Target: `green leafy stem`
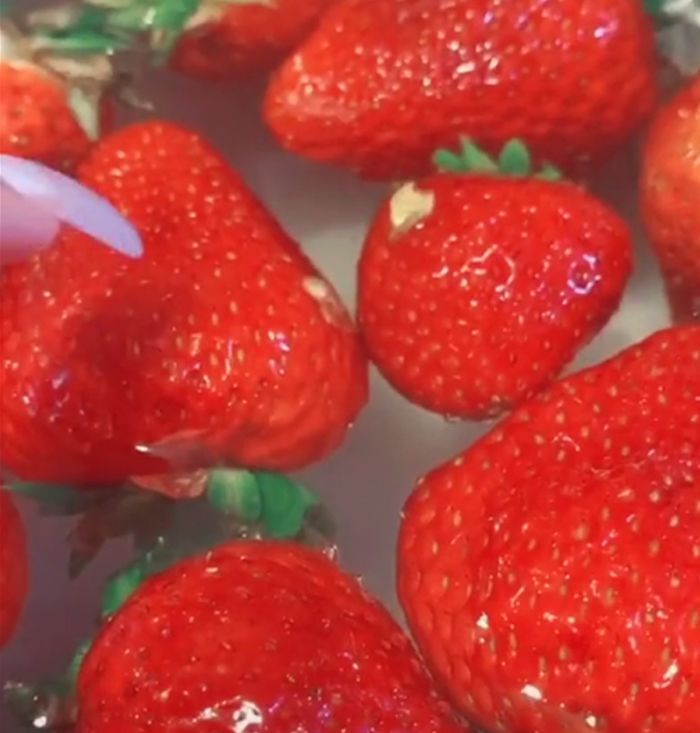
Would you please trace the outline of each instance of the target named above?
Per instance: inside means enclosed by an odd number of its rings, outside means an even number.
[[[523,178],[533,178],[553,182],[562,180],[562,173],[553,165],[546,163],[538,170],[534,168],[531,154],[526,146],[521,140],[513,139],[504,145],[498,158],[493,157],[475,144],[471,139],[463,137],[460,148],[457,152],[445,149],[440,149],[433,155],[433,161],[438,170],[451,173],[492,175]]]
[[[42,47],[64,53],[83,54],[107,54],[136,47],[142,40],[146,39],[156,62],[162,62],[166,60],[190,21],[194,18],[204,4],[225,7],[229,5],[250,3],[257,0],[124,0],[120,1],[86,0],[75,7],[75,12],[58,15],[38,14],[36,22],[32,28]]]
[[[106,539],[132,533],[138,552],[136,558],[108,579],[102,592],[101,615],[106,620],[117,612],[144,581],[178,562],[235,539],[247,538],[301,541],[328,547],[334,530],[332,522],[316,496],[302,485],[283,475],[272,472],[217,468],[208,472],[203,494],[195,499],[176,500],[127,486],[96,490],[76,490],[69,486],[16,482],[8,485],[10,491],[38,502],[44,515],[78,515],[78,530],[71,533],[74,546],[71,555],[71,575],[77,574],[96,553]],[[81,664],[90,647],[89,641],[79,649],[65,674],[58,678],[36,684],[9,683],[5,688],[5,699],[21,723],[30,729],[54,729],[69,726],[75,718],[75,686]]]

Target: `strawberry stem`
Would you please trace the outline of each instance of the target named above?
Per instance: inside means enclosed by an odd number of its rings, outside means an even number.
[[[130,485],[103,490],[76,490],[69,486],[16,482],[7,487],[15,493],[37,501],[46,514],[80,514],[78,529],[70,533],[79,539],[71,554],[71,563],[83,566],[106,539],[132,533],[139,552],[135,558],[105,582],[101,600],[101,615],[104,621],[115,614],[145,580],[184,559],[204,553],[216,546],[238,539],[265,538],[276,540],[294,539],[318,547],[330,555],[335,554],[332,542],[333,525],[319,501],[309,490],[285,476],[269,472],[219,468],[209,471],[204,494],[195,498],[177,500],[157,494],[136,490]],[[63,729],[74,724],[76,711],[74,691],[81,665],[92,642],[80,646],[64,676],[34,685],[10,683],[5,686],[5,699],[21,723],[35,730]]]
[[[666,0],[643,0],[645,6],[648,13],[654,17],[658,18],[662,17],[665,4],[666,4]]]
[[[499,175],[517,178],[532,178],[553,182],[562,180],[562,173],[554,166],[545,162],[539,170],[534,170],[530,152],[526,145],[520,140],[514,139],[504,145],[497,159],[489,155],[468,138],[462,138],[460,151],[456,153],[446,149],[438,149],[433,157],[433,161],[439,171],[452,173],[465,174]]]
[[[69,4],[28,14],[25,20],[33,35],[32,42],[39,50],[74,55],[108,55],[137,48],[144,49],[150,54],[150,61],[157,65],[165,63],[182,35],[200,15],[212,20],[229,6],[252,4],[271,5],[275,0],[124,0],[118,3],[101,0],[74,0]]]
[[[283,475],[269,472],[255,472],[236,470],[216,470],[211,472],[207,488],[207,496],[209,503],[219,511],[234,516],[243,521],[260,523],[268,536],[274,539],[294,539],[302,530],[305,518],[310,509],[319,505],[318,499],[304,487]]]
[[[334,532],[333,524],[317,497],[303,486],[283,475],[262,471],[255,472],[237,469],[217,468],[207,472],[202,492],[180,499],[141,489],[128,482],[123,485],[103,489],[75,488],[70,486],[25,482],[7,483],[8,490],[39,503],[41,514],[55,516],[75,516],[77,521],[69,536],[70,544],[69,573],[71,578],[77,577],[98,554],[104,544],[110,539],[132,535],[136,544],[145,554],[140,559],[150,568],[162,569],[163,563],[172,561],[172,548],[183,542],[186,554],[208,548],[215,544],[237,537],[254,535],[277,540],[314,539],[327,546]],[[176,527],[179,514],[189,517],[193,514],[202,514],[200,534],[194,534],[188,526]],[[114,579],[113,595],[123,595],[120,589],[131,582],[125,577]],[[168,538],[168,553],[158,545]]]

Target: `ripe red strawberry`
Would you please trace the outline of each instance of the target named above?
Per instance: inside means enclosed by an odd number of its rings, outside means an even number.
[[[21,518],[8,493],[0,487],[0,648],[6,644],[16,627],[24,602],[27,591],[28,577],[26,542],[24,529]]]
[[[305,38],[316,24],[320,15],[335,0],[242,0],[228,4],[219,2],[203,2],[199,12],[192,18],[174,50],[172,64],[178,71],[207,80],[223,80],[236,79],[272,69]]]
[[[674,315],[679,321],[700,317],[700,186],[700,73],[658,115],[646,144],[642,180],[642,211],[648,232],[664,273],[669,297]]]
[[[694,733],[700,718],[700,326],[663,331],[608,362],[563,381],[521,408],[465,453],[426,476],[407,503],[400,539],[399,593],[411,627],[428,662],[459,708],[490,729],[521,733]]]
[[[601,328],[617,308],[631,269],[632,243],[625,223],[612,211],[577,186],[561,181],[539,179],[530,172],[527,151],[515,141],[503,150],[502,164],[517,163],[518,177],[501,176],[495,163],[471,145],[466,145],[463,159],[444,153],[438,157],[454,167],[468,169],[472,159],[483,170],[464,174],[440,173],[400,188],[382,206],[366,240],[359,268],[359,319],[369,354],[386,378],[407,398],[435,412],[461,417],[482,418],[506,410],[545,386]]]
[[[142,260],[130,260],[97,245],[76,231],[65,232],[57,245],[24,264],[7,268],[0,283],[1,329],[0,338],[0,462],[23,479],[84,484],[116,483],[130,475],[165,473],[172,458],[184,469],[224,460],[234,465],[287,469],[317,460],[337,446],[367,398],[366,363],[352,321],[333,290],[225,162],[199,136],[167,123],[151,122],[127,128],[100,143],[80,170],[80,180],[110,200],[139,230],[146,250]]]
[[[131,2],[88,4],[80,10],[66,13],[65,8],[49,10],[41,14],[41,22],[36,24],[64,49],[68,35],[71,47],[83,48],[87,45],[98,54],[103,56],[116,49],[150,48],[152,63],[165,63],[186,74],[209,80],[239,79],[272,69],[308,35],[322,13],[334,0],[189,0],[185,3],[160,0],[138,0]]]
[[[523,138],[538,157],[572,170],[602,160],[631,137],[652,110],[656,97],[656,61],[652,24],[639,0],[551,0],[545,3],[528,0],[342,0],[325,14],[318,28],[272,79],[264,111],[271,129],[285,148],[317,160],[343,165],[369,178],[394,179],[426,174],[431,154],[437,147],[454,145],[460,135],[467,135],[494,153],[510,138]]]
[[[32,159],[59,170],[70,172],[84,158],[105,125],[109,127],[110,107],[103,93],[112,81],[112,66],[106,58],[83,60],[66,55],[54,55],[36,50],[30,38],[22,35],[12,26],[4,21],[0,27],[0,86],[3,96],[0,112],[0,153]]]
[[[462,730],[436,695],[407,638],[383,608],[365,594],[357,580],[343,574],[322,554],[284,543],[232,543],[202,557],[181,563],[145,583],[103,629],[82,665],[78,685],[79,712],[76,733],[161,733],[228,733],[232,731],[343,733],[457,733]]]
[[[36,66],[0,63],[0,86],[3,90],[3,103],[0,109],[0,153],[29,158],[61,170],[70,171],[87,153],[92,143],[75,118],[68,105],[64,88],[59,81]]]

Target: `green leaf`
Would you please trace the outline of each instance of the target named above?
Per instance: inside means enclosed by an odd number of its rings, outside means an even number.
[[[564,179],[562,172],[556,167],[548,163],[545,163],[542,168],[536,176],[538,179],[550,182],[558,182]]]
[[[292,539],[298,536],[302,529],[307,511],[318,504],[318,500],[310,491],[283,475],[274,473],[260,472],[257,477],[262,497],[263,509],[262,521],[267,534],[273,539]]]
[[[129,45],[127,41],[109,33],[98,30],[87,29],[83,31],[72,33],[51,34],[43,40],[42,47],[57,51],[69,53],[90,54],[108,53],[117,50],[127,49]]]
[[[102,616],[107,617],[113,615],[133,593],[139,586],[144,578],[143,568],[138,560],[111,576],[105,585],[102,596]]]
[[[460,152],[456,153],[443,149],[437,151],[433,158],[435,164],[438,169],[446,172],[459,173],[498,173],[498,166],[491,156],[482,150],[468,138],[462,138]]]
[[[200,0],[162,0],[156,2],[152,18],[152,23],[153,27],[167,30],[180,34],[191,17],[198,11],[200,4]]]
[[[252,522],[258,521],[262,515],[262,499],[256,474],[243,470],[220,469],[211,471],[207,487],[207,497],[210,504],[223,513],[234,515],[245,521]]]
[[[76,652],[69,666],[65,677],[72,690],[74,690],[77,683],[81,667],[93,643],[92,638],[81,645]]]
[[[446,149],[438,149],[433,156],[433,162],[436,168],[440,171],[454,173],[466,173],[467,171],[464,160],[458,155]]]
[[[105,26],[106,20],[108,16],[108,12],[106,8],[100,7],[96,7],[86,6],[80,13],[76,21],[70,27],[71,31],[77,33],[87,31],[101,31]]]
[[[494,173],[498,172],[499,168],[494,159],[482,150],[468,138],[462,139],[462,156],[469,172],[488,173]]]
[[[106,27],[118,32],[124,32],[132,34],[143,33],[151,28],[152,2],[138,2],[121,8],[116,8],[107,14],[105,21]]]
[[[654,17],[659,17],[663,16],[664,12],[664,8],[666,4],[667,0],[643,0],[645,6],[648,13]]]
[[[501,172],[514,177],[526,177],[532,174],[532,160],[527,146],[520,140],[514,139],[507,143],[502,150],[499,159],[499,168]]]
[[[153,60],[155,64],[162,64],[166,62],[184,30],[187,23],[199,8],[199,0],[160,0],[155,5],[151,23],[152,30],[151,41],[151,49],[154,56]]]
[[[34,500],[48,508],[54,508],[58,510],[65,510],[67,513],[81,498],[81,492],[69,486],[45,483],[27,482],[11,482],[5,487],[11,492]]]

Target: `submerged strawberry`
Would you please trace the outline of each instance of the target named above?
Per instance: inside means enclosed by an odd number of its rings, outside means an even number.
[[[468,730],[459,726],[433,691],[430,682],[405,635],[384,609],[365,594],[357,580],[341,573],[333,563],[319,553],[285,543],[231,543],[197,559],[182,562],[143,584],[103,629],[82,665],[78,686],[78,721],[75,733],[161,733],[232,733],[252,730],[268,733],[311,731],[315,733],[455,733]]]
[[[236,79],[272,69],[305,38],[316,24],[320,15],[334,0],[240,0],[228,3],[204,0],[185,28],[174,50],[171,63],[179,72],[210,80]]]
[[[167,65],[185,74],[209,80],[239,79],[271,70],[308,35],[325,9],[336,0],[192,0],[174,2],[170,0],[123,0],[119,2],[81,2],[74,0],[67,5],[41,13],[41,28],[65,48],[67,37],[82,47],[88,47],[105,59],[120,49],[135,50],[150,63]]]
[[[0,112],[0,153],[31,159],[63,171],[72,171],[85,156],[103,129],[104,123],[109,124],[106,91],[113,80],[113,69],[107,58],[94,58],[80,54],[59,53],[46,46],[37,45],[37,39],[20,33],[15,26],[4,20],[0,24],[0,86],[3,96]]]
[[[673,313],[677,320],[700,319],[700,74],[697,74],[679,94],[659,113],[646,143],[641,188],[643,217],[653,246],[661,264]]]
[[[521,733],[585,733],[599,729],[614,733],[693,733],[700,718],[700,452],[700,326],[663,331],[605,363],[564,380],[520,408],[472,448],[422,479],[406,506],[399,547],[399,592],[407,617],[427,661],[460,709],[490,729]]]
[[[17,624],[25,599],[28,583],[28,565],[25,533],[21,518],[8,493],[0,486],[0,648],[8,642]]]
[[[54,247],[24,264],[7,268],[0,283],[1,325],[0,411],[0,461],[20,478],[78,484],[117,483],[131,475],[164,473],[173,462],[185,469],[222,461],[233,464],[280,469],[301,466],[324,456],[339,444],[367,397],[367,366],[351,320],[334,291],[226,163],[199,136],[167,123],[151,122],[127,128],[102,142],[80,169],[80,180],[110,200],[139,230],[146,250],[141,260],[129,260],[95,245],[86,235],[67,230]]]
[[[382,206],[367,237],[359,268],[358,312],[362,331],[371,358],[390,382],[409,399],[429,409],[452,416],[482,418],[504,411],[548,384],[607,321],[618,306],[631,269],[632,244],[626,225],[614,212],[580,188],[559,179],[551,168],[542,175],[532,171],[527,150],[516,141],[505,147],[499,165],[468,142],[460,157],[443,151],[436,158],[448,170],[399,188]]]
[[[494,153],[512,137],[525,140],[538,158],[572,170],[602,161],[628,140],[654,108],[657,67],[653,28],[640,0],[552,0],[543,3],[530,0],[341,0],[325,14],[318,28],[274,76],[266,97],[265,116],[275,136],[287,149],[320,161],[346,166],[369,178],[399,179],[428,173],[432,151],[441,146],[452,146],[464,134]]]

